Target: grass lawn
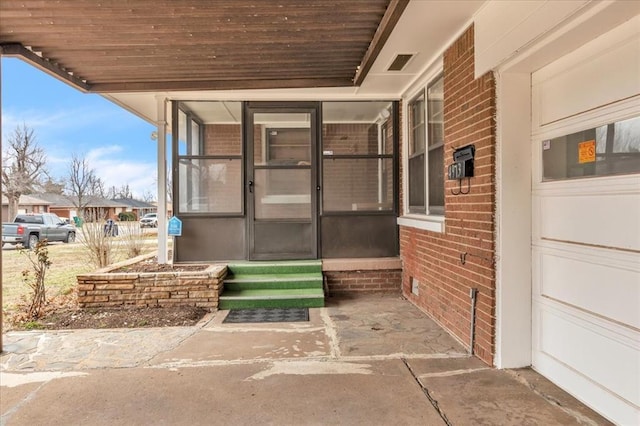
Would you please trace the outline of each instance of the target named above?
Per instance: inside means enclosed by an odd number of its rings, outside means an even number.
[[[46,274],[45,283],[47,299],[73,291],[76,285],[76,275],[92,271],[96,268],[89,261],[88,249],[79,241],[71,244],[54,243],[48,244],[49,256],[52,263]],[[12,311],[23,296],[29,297],[30,287],[22,281],[22,271],[28,268],[33,276],[32,266],[25,254],[12,247],[8,246],[2,249],[2,308],[6,311]],[[143,253],[148,253],[156,249],[157,233],[147,230],[139,237],[144,241]],[[122,236],[114,238],[114,262],[126,259],[126,248],[122,240],[126,237]],[[80,231],[77,239],[81,239]]]

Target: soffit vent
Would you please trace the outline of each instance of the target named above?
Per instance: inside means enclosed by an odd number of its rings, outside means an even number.
[[[404,68],[414,55],[412,54],[397,54],[393,61],[392,62],[387,69],[387,71],[400,71],[404,69]]]

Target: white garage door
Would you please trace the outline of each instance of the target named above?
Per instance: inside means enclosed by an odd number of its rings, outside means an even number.
[[[535,369],[613,421],[623,424],[640,424],[640,44],[640,22],[637,18],[532,75],[533,226],[532,245],[533,263],[533,365]]]

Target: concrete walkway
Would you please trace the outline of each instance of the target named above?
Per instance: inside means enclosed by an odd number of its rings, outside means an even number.
[[[355,298],[330,298],[326,308],[310,310],[310,322],[262,324],[222,324],[226,311],[208,315],[198,326],[152,329],[9,332],[5,337],[5,352],[0,358],[0,425],[62,424],[67,425],[206,425],[367,425],[588,424],[608,424],[605,420],[529,369],[506,371],[493,370],[477,359],[467,356],[464,348],[416,308],[398,296],[363,296]]]

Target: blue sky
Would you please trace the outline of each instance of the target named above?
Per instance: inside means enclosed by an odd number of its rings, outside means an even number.
[[[156,143],[149,138],[155,127],[109,101],[99,95],[83,93],[18,59],[12,58],[2,58],[2,111],[2,127],[3,149],[7,146],[6,141],[17,125],[24,123],[34,130],[39,145],[47,154],[47,169],[54,178],[64,177],[67,173],[71,155],[75,153],[86,158],[96,173],[105,183],[106,188],[128,184],[136,196],[150,191],[156,197]]]

